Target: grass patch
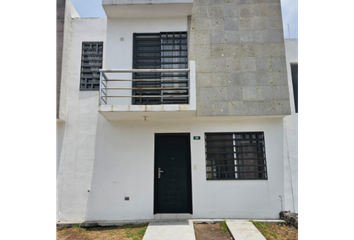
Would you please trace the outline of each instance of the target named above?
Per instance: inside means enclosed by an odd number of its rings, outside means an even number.
[[[253,221],[251,218],[250,222],[254,224],[257,228],[261,228],[266,230],[267,229],[267,225],[263,224],[260,222]]]
[[[88,231],[105,231],[119,229],[122,227],[120,226],[109,226],[105,227],[97,227],[87,228]]]
[[[128,224],[120,226],[91,227],[93,228],[80,227],[78,224],[71,227],[66,228],[62,227],[57,227],[57,240],[71,239],[84,240],[82,239],[89,240],[95,240],[116,239],[118,238],[122,240],[142,240],[148,226],[148,222],[143,224]]]
[[[249,221],[254,224],[254,225],[262,234],[267,240],[297,240],[298,238],[298,233],[297,229],[291,227],[285,223],[270,223],[264,222],[264,223],[251,220]]]
[[[219,224],[220,228],[223,233],[228,233],[228,230],[227,225],[225,220],[221,222],[219,222]]]
[[[80,229],[81,227],[80,228],[79,224],[77,224],[71,227],[74,229]]]
[[[270,237],[272,236],[273,238],[278,239],[278,234],[274,232],[270,232],[268,228],[268,225],[266,223],[256,222],[251,219],[250,222],[251,222],[259,229],[266,239],[271,239]]]
[[[131,238],[134,240],[141,240],[143,237],[147,228],[148,224],[138,224],[136,225],[129,225],[125,226],[125,233],[126,237]]]
[[[143,223],[145,224],[127,224],[120,226],[115,226],[99,227],[87,228],[87,231],[100,231],[107,232],[111,235],[125,235],[125,237],[130,238],[132,238],[134,240],[141,240],[144,235],[148,225],[148,223]],[[121,229],[125,230],[124,234],[122,234],[118,232],[114,232],[114,230],[121,230]]]

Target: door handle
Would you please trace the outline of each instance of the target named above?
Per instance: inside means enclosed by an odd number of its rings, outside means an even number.
[[[158,179],[162,178],[161,177],[161,173],[163,173],[163,171],[161,171],[161,168],[158,168]]]

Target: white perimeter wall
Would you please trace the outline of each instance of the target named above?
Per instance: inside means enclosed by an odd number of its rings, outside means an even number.
[[[191,134],[192,190],[193,218],[278,218],[281,210],[281,204],[279,196],[283,196],[283,169],[282,144],[283,132],[282,119],[237,120],[237,118],[222,119],[216,118],[195,118],[189,121],[158,121],[108,122],[103,116],[98,117],[94,170],[89,202],[87,220],[116,220],[153,219],[154,133],[172,133],[181,132]],[[228,132],[230,131],[265,131],[265,137],[267,164],[269,180],[230,180],[206,181],[204,132]],[[193,136],[201,136],[201,140],[193,140]],[[125,201],[123,197],[130,197],[130,201]]]

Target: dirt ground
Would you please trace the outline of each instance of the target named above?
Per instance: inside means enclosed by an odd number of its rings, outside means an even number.
[[[58,232],[57,233],[57,240],[85,240],[98,239],[117,240],[121,240],[132,239],[130,238],[126,238],[124,234],[125,232],[124,230],[120,229],[121,230],[100,231],[85,231],[81,229],[77,229],[67,228],[69,229],[62,230]]]
[[[257,223],[253,222],[254,224],[267,240],[297,240],[298,238],[298,230],[283,223],[279,224],[280,223]]]
[[[194,228],[195,232],[196,240],[229,240],[233,239],[228,231],[222,231],[222,230],[219,223],[213,224],[195,224],[194,222]]]
[[[77,226],[70,228],[57,227],[57,240],[141,240],[145,233],[148,223],[144,224],[132,225],[128,225],[117,227],[105,227],[85,228],[81,228]]]

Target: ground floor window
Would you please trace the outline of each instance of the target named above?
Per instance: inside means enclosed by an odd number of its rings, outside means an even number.
[[[264,132],[228,132],[226,133],[205,133],[206,161],[206,174],[207,180],[227,180],[250,179],[267,179],[267,173],[264,136]]]

